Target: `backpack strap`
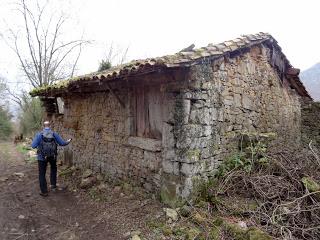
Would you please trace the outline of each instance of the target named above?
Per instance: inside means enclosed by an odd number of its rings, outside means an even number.
[[[47,131],[46,134],[43,130],[41,133],[42,137],[49,138],[54,138],[54,132],[51,130]]]

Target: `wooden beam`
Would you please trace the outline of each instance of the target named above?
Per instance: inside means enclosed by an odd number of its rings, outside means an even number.
[[[300,69],[295,68],[291,67],[289,69],[288,67],[286,74],[292,76],[298,76],[300,72]]]
[[[110,86],[108,82],[105,83],[110,92],[118,101],[123,108],[125,108],[125,104],[123,103],[119,97]]]

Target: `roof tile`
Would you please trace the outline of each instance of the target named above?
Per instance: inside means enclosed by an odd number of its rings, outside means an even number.
[[[92,79],[102,79],[103,81],[107,81],[120,78],[123,76],[133,75],[138,72],[143,73],[147,68],[149,73],[151,67],[153,69],[166,67],[166,68],[192,65],[198,59],[206,57],[211,57],[222,56],[226,53],[245,47],[250,47],[254,45],[259,44],[265,41],[269,41],[275,44],[276,48],[280,50],[281,49],[277,42],[270,34],[264,33],[260,33],[253,35],[244,35],[240,38],[236,38],[236,39],[217,44],[209,44],[205,47],[184,52],[180,52],[172,55],[168,55],[161,57],[139,60],[135,60],[123,65],[117,66],[105,71],[92,73],[70,79],[68,81],[64,80],[62,85],[59,83],[52,85],[35,89],[30,93],[32,96],[41,95],[45,96],[50,91],[52,95],[54,91],[68,88],[68,86],[76,82],[85,80],[86,81]],[[287,63],[291,66],[287,59],[283,53],[283,57]]]
[[[219,50],[223,51],[226,47],[227,46],[223,43],[221,43],[214,46]]]
[[[236,45],[231,45],[230,47],[231,51],[234,51],[238,49],[238,46]]]
[[[229,47],[235,44],[234,43],[233,41],[226,41],[224,42],[225,46]]]

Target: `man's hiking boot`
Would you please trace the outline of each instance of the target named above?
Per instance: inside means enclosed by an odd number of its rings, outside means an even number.
[[[43,197],[47,197],[48,195],[47,191],[46,193],[44,193],[40,192],[39,194]]]
[[[64,186],[55,186],[51,185],[50,190],[50,191],[54,192],[63,191],[67,188]]]
[[[52,192],[56,192],[58,190],[56,186],[51,185],[50,191],[51,190]]]

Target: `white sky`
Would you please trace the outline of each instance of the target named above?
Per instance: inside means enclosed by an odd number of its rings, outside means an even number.
[[[52,0],[56,6],[66,9],[73,20],[69,32],[71,36],[84,32],[85,38],[94,41],[82,54],[79,64],[79,74],[96,71],[100,60],[105,54],[106,45],[112,42],[125,48],[129,45],[128,60],[172,54],[193,43],[198,47],[205,46],[209,43],[216,43],[238,37],[242,34],[252,34],[260,32],[268,32],[274,36],[292,65],[303,70],[310,67],[320,61],[320,33],[319,29],[320,17],[320,0],[314,0],[270,0],[266,1],[250,0],[188,0],[163,0],[159,1],[141,0]],[[16,59],[12,52],[4,43],[0,41],[0,75],[6,76],[13,83],[21,77]],[[12,0],[0,0],[0,32],[5,33],[7,23],[11,26],[19,23],[16,13],[13,9]]]

